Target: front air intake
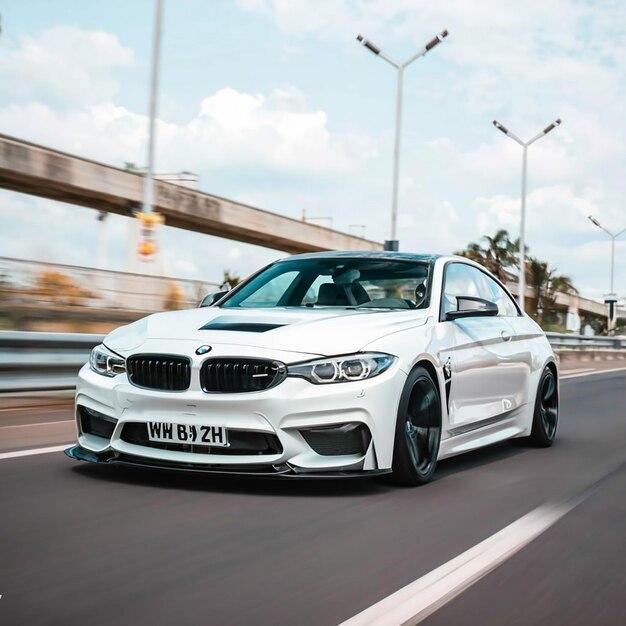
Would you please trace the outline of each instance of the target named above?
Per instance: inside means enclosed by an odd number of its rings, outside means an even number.
[[[126,364],[129,380],[133,385],[144,388],[166,391],[182,391],[189,388],[191,375],[191,362],[187,357],[167,355],[149,354],[134,355],[126,359]]]
[[[210,393],[235,393],[256,392],[265,390],[275,386],[284,380],[286,373],[286,366],[281,362],[262,359],[228,358],[224,359],[207,359],[202,365],[200,373],[200,381],[203,391]]]
[[[301,434],[307,443],[317,454],[325,456],[357,455],[364,455],[372,438],[369,429],[364,424],[356,423],[347,423],[338,425],[314,427],[301,430]]]
[[[77,405],[77,409],[80,426],[80,431],[84,434],[88,434],[106,439],[110,439],[117,423],[117,419],[81,405]]]

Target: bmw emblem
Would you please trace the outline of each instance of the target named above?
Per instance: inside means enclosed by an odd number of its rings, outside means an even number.
[[[203,345],[196,349],[195,353],[198,355],[203,355],[211,351],[212,347],[208,345]]]

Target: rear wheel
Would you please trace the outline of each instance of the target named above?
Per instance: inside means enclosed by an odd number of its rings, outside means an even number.
[[[398,484],[408,486],[416,486],[429,482],[435,471],[441,436],[441,406],[438,388],[428,371],[422,367],[416,367],[409,376],[401,397],[397,418],[392,469],[394,481]]]
[[[535,405],[532,430],[529,439],[530,443],[537,447],[547,447],[551,446],[555,438],[558,424],[558,412],[559,408],[558,397],[558,388],[556,376],[552,369],[546,367],[540,379]]]

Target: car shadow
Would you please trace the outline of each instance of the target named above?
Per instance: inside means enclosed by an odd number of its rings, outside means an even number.
[[[299,478],[204,475],[197,473],[112,466],[99,466],[82,462],[73,466],[72,470],[77,474],[99,481],[152,488],[278,497],[357,497],[379,495],[392,491],[406,489],[393,484],[389,476],[318,479]],[[434,478],[434,483],[447,477],[504,460],[524,453],[528,449],[522,445],[514,445],[509,440],[441,461],[440,460]]]

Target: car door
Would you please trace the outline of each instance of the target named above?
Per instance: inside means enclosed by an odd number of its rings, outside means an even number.
[[[468,317],[446,321],[446,312],[457,309],[457,298],[463,296],[475,297],[499,304],[493,285],[498,285],[487,274],[476,267],[462,262],[451,262],[446,265],[443,278],[440,323],[443,327],[445,348],[440,355],[444,362],[448,380],[446,389],[449,415],[450,432],[453,436],[503,419],[525,401],[524,389],[528,374],[517,346],[512,340],[514,332],[507,318],[512,312],[519,314],[514,302],[512,310],[501,303],[498,307],[498,315]]]

